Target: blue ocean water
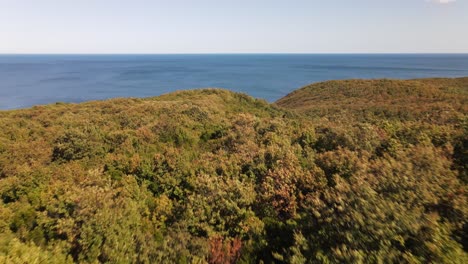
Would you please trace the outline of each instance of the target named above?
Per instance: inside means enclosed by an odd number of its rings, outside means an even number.
[[[313,82],[336,79],[367,78],[395,78],[404,79],[434,77],[457,77],[468,76],[468,54],[387,54],[383,55],[379,54],[322,54],[213,54],[209,55],[0,55],[0,109],[11,109],[58,102],[77,102],[118,97],[143,97],[154,96],[177,90],[210,87],[220,87],[244,93],[273,102],[292,91]]]

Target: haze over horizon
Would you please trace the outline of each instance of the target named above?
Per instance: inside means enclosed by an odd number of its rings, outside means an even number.
[[[181,53],[185,54],[200,53],[468,53],[468,36],[465,29],[468,24],[468,0],[426,0],[396,1],[370,0],[346,1],[342,0],[320,1],[293,0],[288,2],[259,0],[254,2],[245,0],[234,1],[217,1],[211,0],[189,1],[175,0],[170,2],[142,0],[129,1],[115,0],[90,1],[50,0],[37,1],[25,0],[0,0],[0,54],[150,54]]]

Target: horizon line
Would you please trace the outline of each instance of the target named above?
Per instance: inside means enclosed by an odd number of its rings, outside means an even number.
[[[0,53],[0,56],[11,55],[13,56],[18,55],[468,55],[468,52],[354,52],[332,52],[328,53],[324,52],[319,53],[297,52],[212,52],[208,52],[204,53],[202,52],[200,53]]]

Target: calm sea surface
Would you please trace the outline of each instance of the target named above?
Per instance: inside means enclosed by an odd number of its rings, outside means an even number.
[[[255,97],[265,99],[272,102],[294,90],[311,83],[325,80],[359,78],[397,78],[404,79],[434,77],[457,77],[468,76],[468,54],[434,55],[352,55],[270,54],[220,55],[0,55],[0,109],[10,109],[57,102],[77,102],[118,97],[145,97],[158,95],[176,90],[209,87],[218,87],[246,93]]]

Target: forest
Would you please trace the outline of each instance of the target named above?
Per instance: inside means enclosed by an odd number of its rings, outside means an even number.
[[[150,98],[124,98],[78,103],[58,103],[17,110],[0,111],[0,263],[288,263],[468,263],[467,185],[468,179],[468,78],[450,79],[388,80],[347,80],[316,83],[297,90],[274,103],[221,89],[206,89],[181,91]]]

